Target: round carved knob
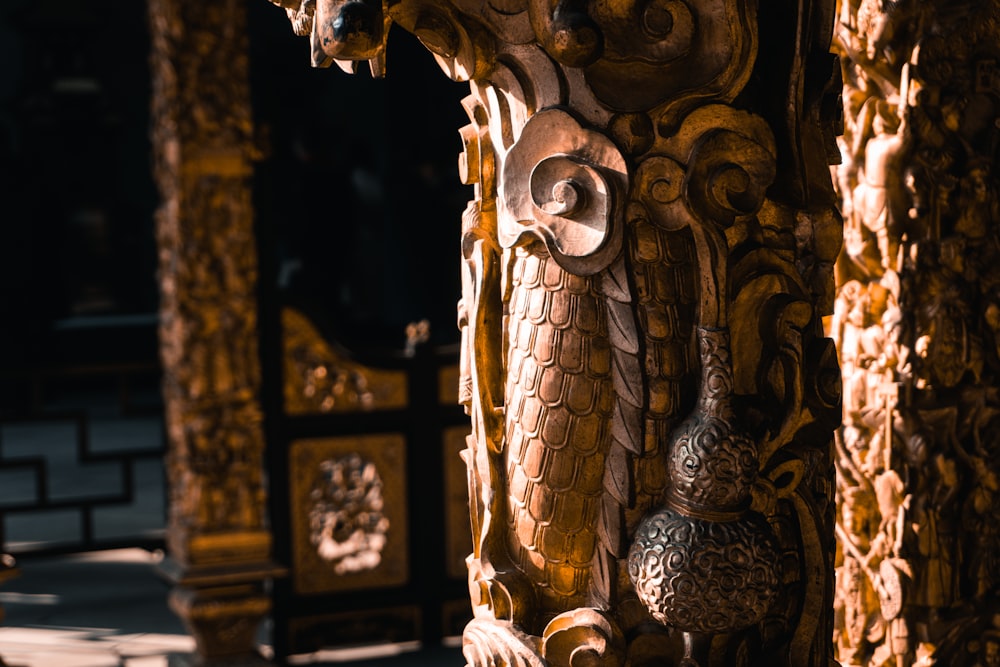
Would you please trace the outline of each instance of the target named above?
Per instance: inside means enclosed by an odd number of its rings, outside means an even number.
[[[726,522],[712,521],[686,516],[667,507],[645,517],[639,527],[628,555],[628,572],[638,595],[656,621],[687,632],[732,632],[751,626],[762,619],[776,596],[778,588],[778,557],[769,526],[760,514],[748,513],[738,520]]]

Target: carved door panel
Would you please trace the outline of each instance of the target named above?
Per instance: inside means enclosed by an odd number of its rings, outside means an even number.
[[[270,433],[271,508],[277,558],[290,569],[288,578],[274,583],[274,646],[279,655],[302,653],[336,645],[421,640],[437,643],[444,634],[458,635],[471,614],[466,598],[464,558],[471,545],[461,449],[470,428],[456,400],[457,356],[453,352],[419,348],[415,354],[361,364],[322,337],[316,327],[302,312],[284,306],[280,316],[282,382],[279,401],[271,405]]]
[[[467,93],[463,86],[440,78],[435,63],[415,39],[399,41],[395,80],[318,76],[301,65],[301,43],[273,18],[272,6],[250,2],[255,121],[268,141],[254,181],[261,252],[261,324],[270,508],[276,559],[290,570],[288,577],[274,584],[274,643],[278,656],[340,644],[424,639],[436,643],[443,634],[458,634],[471,613],[467,595],[465,558],[471,550],[465,464],[459,457],[470,428],[458,400],[458,334],[454,308],[461,289],[454,244],[469,189],[456,178],[456,157],[463,148],[455,129],[465,115],[457,101]],[[404,357],[404,331],[409,321],[429,319],[431,340]],[[456,103],[443,113],[432,101],[452,96]],[[343,101],[355,100],[366,109],[358,116]]]

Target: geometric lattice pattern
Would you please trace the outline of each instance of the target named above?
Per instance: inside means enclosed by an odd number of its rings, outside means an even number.
[[[162,419],[158,416],[98,418],[79,410],[71,414],[0,420],[0,534],[2,550],[12,553],[78,551],[115,546],[137,546],[161,542],[165,523],[163,465],[164,443]]]

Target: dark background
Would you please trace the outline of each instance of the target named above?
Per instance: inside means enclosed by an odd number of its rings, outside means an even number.
[[[390,38],[387,80],[372,80],[364,65],[358,75],[309,68],[308,39],[295,37],[283,11],[264,0],[247,0],[251,41],[251,82],[256,130],[264,154],[255,179],[263,300],[300,305],[318,320],[326,332],[358,352],[403,348],[405,324],[423,318],[431,320],[434,343],[456,342],[455,305],[458,295],[460,213],[473,192],[458,183],[456,159],[461,147],[456,130],[467,121],[459,102],[469,88],[448,80],[413,37],[396,28]],[[53,366],[156,360],[156,256],[153,215],[159,199],[151,176],[149,40],[145,3],[134,0],[0,0],[0,373]],[[8,392],[0,400],[18,400]]]

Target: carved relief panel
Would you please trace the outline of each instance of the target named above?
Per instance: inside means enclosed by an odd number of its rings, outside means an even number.
[[[464,653],[470,665],[776,665],[828,667],[831,650],[833,492],[829,453],[840,400],[836,355],[820,324],[833,304],[832,268],[840,245],[840,226],[827,164],[836,155],[837,61],[827,52],[834,12],[829,3],[781,3],[758,13],[756,3],[739,0],[612,2],[537,0],[351,2],[282,0],[298,33],[310,36],[314,63],[352,70],[363,60],[377,76],[385,70],[385,37],[392,22],[416,34],[450,77],[471,82],[459,175],[475,192],[461,222],[463,290],[458,312],[464,347],[459,393],[473,424],[466,451],[472,536],[468,583],[475,617],[465,630]]]
[[[299,440],[290,446],[290,468],[293,524],[292,533],[294,562],[292,570],[296,591],[310,595],[346,590],[401,585],[408,580],[408,522],[406,502],[406,451],[404,438],[399,435],[370,435],[366,436]]]
[[[836,43],[843,56],[845,128],[837,177],[845,219],[845,248],[838,267],[838,298],[831,331],[839,346],[844,376],[844,424],[837,437],[837,476],[840,495],[836,642],[843,665],[987,665],[998,661],[996,610],[998,539],[996,428],[998,424],[997,279],[998,178],[995,165],[1000,137],[1000,88],[995,72],[1000,46],[1000,3],[983,1],[961,8],[946,2],[861,2],[844,2],[838,17]]]

